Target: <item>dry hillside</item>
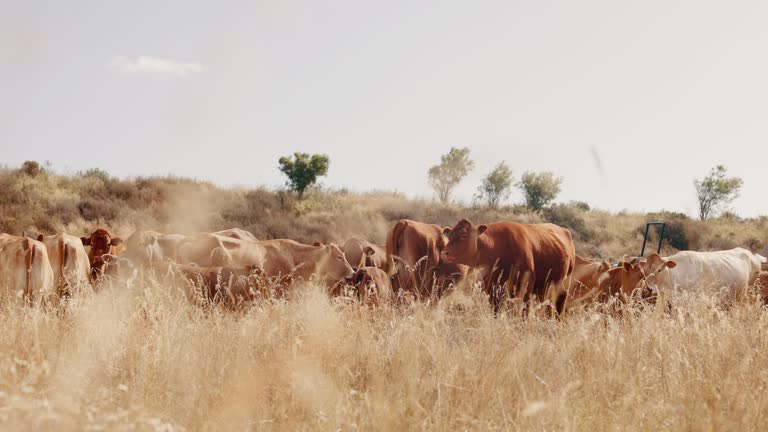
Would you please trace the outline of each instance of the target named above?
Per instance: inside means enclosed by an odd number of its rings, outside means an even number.
[[[50,233],[63,231],[79,235],[89,232],[96,226],[104,226],[124,236],[139,228],[188,234],[201,231],[239,227],[252,231],[259,239],[290,238],[304,242],[325,241],[341,242],[352,236],[359,236],[383,243],[387,230],[401,217],[444,225],[454,225],[459,218],[466,217],[476,222],[491,222],[503,219],[530,222],[549,221],[569,228],[573,232],[580,254],[595,257],[617,257],[626,253],[637,254],[641,246],[644,226],[647,221],[661,220],[668,223],[664,251],[671,252],[678,249],[713,250],[743,246],[759,253],[768,243],[768,218],[740,219],[732,215],[706,222],[691,219],[679,213],[664,212],[653,214],[616,214],[590,209],[586,203],[558,204],[538,215],[520,206],[506,207],[497,210],[478,207],[444,206],[431,201],[410,199],[398,194],[382,192],[354,193],[343,190],[312,190],[304,201],[298,201],[289,193],[264,189],[223,189],[206,182],[170,177],[121,180],[110,178],[101,172],[72,176],[63,176],[44,171],[33,175],[17,169],[4,169],[0,174],[0,232],[19,234],[26,230]]]

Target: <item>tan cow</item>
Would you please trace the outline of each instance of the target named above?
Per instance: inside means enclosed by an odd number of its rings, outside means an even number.
[[[238,228],[230,228],[232,229],[223,230],[211,233],[211,234],[243,240],[247,240],[256,241],[257,239],[251,232]]]
[[[93,279],[100,274],[101,266],[104,262],[97,263],[96,258],[106,254],[115,255],[119,255],[123,249],[123,240],[119,237],[114,236],[105,229],[99,227],[88,237],[81,237],[82,245],[89,246],[88,255],[91,268],[91,275]]]
[[[259,272],[252,267],[241,268],[225,267],[201,267],[193,265],[172,264],[170,268],[177,275],[183,278],[187,286],[186,294],[189,300],[194,303],[203,302],[213,304],[219,303],[233,309],[238,309],[254,300],[256,294],[259,289],[260,275],[254,275]]]
[[[100,276],[107,276],[110,282],[117,282],[124,283],[129,286],[136,280],[138,273],[138,267],[130,260],[121,256],[106,254],[96,257],[95,260],[99,267]]]
[[[606,261],[593,261],[576,255],[575,260],[575,267],[570,279],[568,293],[569,299],[575,300],[580,298],[585,295],[589,295],[590,292],[598,287],[598,282],[601,275],[610,269],[610,264]]]
[[[461,263],[442,262],[439,255],[447,243],[443,233],[443,228],[437,225],[402,219],[396,223],[387,235],[386,252],[388,265],[386,269],[389,275],[394,276],[394,287],[396,291],[403,289],[409,291],[414,291],[419,295],[431,295],[435,290],[438,295],[451,284],[456,283],[467,273],[468,267]],[[394,256],[401,257],[402,261],[395,262]],[[408,274],[416,275],[415,279]]]
[[[53,298],[54,290],[54,275],[48,257],[46,247],[43,243],[26,237],[19,237],[7,234],[0,234],[0,290],[5,299],[27,304],[39,304]]]
[[[348,262],[355,268],[370,267],[383,268],[387,268],[386,252],[385,247],[363,240],[356,238],[351,238],[344,243],[342,249]]]
[[[126,240],[124,244],[125,250],[122,255],[126,258],[129,259],[136,265],[145,267],[152,266],[170,261],[178,261],[178,246],[187,239],[187,236],[176,234],[164,234],[153,231],[135,231]]]
[[[475,225],[466,219],[462,219],[452,228],[445,228],[444,232],[449,235],[447,245],[442,251],[441,260],[450,263],[465,264],[479,271],[495,311],[499,310],[501,292],[505,288],[511,299],[520,295],[525,305],[532,294],[542,301],[547,294],[559,317],[566,307],[567,295],[567,283],[575,266],[575,247],[570,231],[553,224],[527,224],[505,221],[484,225]]]
[[[208,234],[202,234],[188,239],[179,246],[179,260],[183,263],[193,263],[203,267],[230,267],[243,268],[254,265],[268,278],[287,276],[307,280],[316,275],[326,284],[332,285],[341,280],[351,278],[354,273],[340,248],[334,244],[326,245],[318,243],[311,245],[302,244],[292,240],[283,239],[259,241],[248,241]]]
[[[91,275],[90,260],[80,238],[64,233],[48,236],[38,235],[37,240],[45,244],[52,269],[57,292],[59,296],[68,296],[85,289],[90,289]]]
[[[612,268],[602,273],[598,279],[597,300],[601,301],[605,301],[612,297],[618,297],[622,302],[626,303],[632,299],[654,299],[657,293],[655,288],[649,287],[648,282],[649,273],[644,262],[631,262],[623,261],[618,267]]]

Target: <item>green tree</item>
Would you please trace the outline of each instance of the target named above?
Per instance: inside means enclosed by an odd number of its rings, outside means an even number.
[[[329,157],[324,154],[317,154],[311,155],[307,153],[303,153],[295,152],[292,157],[282,157],[279,159],[280,171],[288,177],[288,186],[293,190],[297,192],[300,200],[303,199],[304,193],[307,188],[316,182],[318,177],[327,175],[329,164]]]
[[[474,167],[474,162],[469,157],[470,150],[466,147],[461,149],[451,148],[449,152],[441,157],[441,163],[431,167],[428,172],[429,180],[430,185],[435,191],[440,201],[446,204],[450,199],[450,194],[456,186]]]
[[[557,196],[561,190],[562,178],[556,177],[553,173],[549,172],[533,173],[535,172],[526,172],[521,178],[520,182],[517,185],[524,195],[527,207],[536,211],[540,211],[549,205]]]
[[[706,220],[711,216],[718,212],[722,211],[738,197],[740,189],[743,184],[742,178],[736,177],[727,177],[727,171],[726,167],[722,165],[718,165],[710,171],[709,175],[701,179],[694,180],[694,185],[696,189],[699,206],[699,216],[702,221]]]
[[[490,172],[484,177],[476,195],[479,199],[483,200],[487,203],[489,207],[495,208],[505,199],[510,195],[513,182],[512,171],[503,160]]]

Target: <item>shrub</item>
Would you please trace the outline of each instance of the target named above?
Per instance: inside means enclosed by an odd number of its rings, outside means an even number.
[[[20,168],[20,172],[31,177],[35,177],[41,174],[44,170],[37,161],[25,161]]]
[[[80,177],[91,178],[95,178],[100,180],[105,183],[106,183],[110,180],[110,176],[106,171],[99,168],[90,168],[84,172],[80,172]]]
[[[591,241],[593,233],[587,226],[585,221],[582,215],[582,211],[573,206],[562,204],[556,204],[544,210],[543,214],[546,221],[569,229],[573,234],[575,239],[583,242],[587,242]]]

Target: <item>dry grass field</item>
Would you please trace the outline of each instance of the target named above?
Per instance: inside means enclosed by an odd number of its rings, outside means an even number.
[[[115,286],[71,304],[65,311],[3,310],[0,323],[0,426],[6,430],[587,430],[764,430],[768,417],[768,314],[756,304],[742,304],[725,313],[700,300],[687,310],[670,315],[651,310],[624,311],[623,319],[582,309],[561,322],[540,318],[493,317],[484,298],[477,293],[458,293],[438,303],[400,308],[367,309],[341,300],[332,301],[312,284],[299,289],[287,300],[266,302],[239,314],[190,306],[169,287],[149,282],[142,286]]]
[[[118,282],[52,310],[1,306],[0,318],[0,430],[14,430],[628,430],[764,430],[768,424],[768,313],[756,302],[746,302],[724,311],[705,299],[692,300],[689,307],[668,314],[660,309],[624,309],[620,317],[589,308],[576,310],[560,322],[540,317],[493,316],[486,298],[474,287],[462,287],[438,302],[369,309],[344,299],[331,299],[311,282],[298,287],[284,299],[262,301],[238,313],[192,306],[180,295],[181,287],[148,278],[129,286]],[[0,230],[18,235],[22,230],[61,231],[81,235],[101,224],[124,236],[141,227],[176,233],[241,226],[262,238],[288,237],[303,241],[342,241],[353,234],[381,242],[388,227],[401,216],[447,225],[466,215],[481,222],[502,219],[558,222],[574,230],[580,254],[605,257],[638,252],[645,221],[661,217],[673,222],[673,239],[663,246],[670,252],[684,240],[691,249],[715,249],[740,245],[759,251],[766,244],[768,220],[725,217],[705,224],[676,215],[609,214],[573,204],[535,215],[515,206],[499,210],[442,206],[389,193],[312,192],[306,201],[296,202],[286,195],[266,190],[222,190],[211,185],[182,179],[140,179],[123,181],[87,176],[28,175],[9,169],[0,173]]]

